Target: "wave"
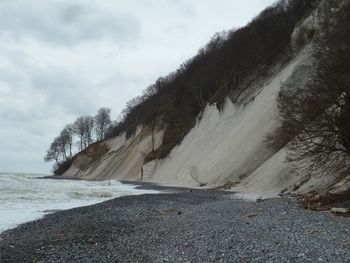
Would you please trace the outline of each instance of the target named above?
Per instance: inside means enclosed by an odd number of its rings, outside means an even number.
[[[39,175],[27,174],[8,174],[2,173],[0,176],[0,233],[5,230],[22,223],[36,219],[54,211],[63,210],[81,206],[89,205],[107,200],[116,197],[127,195],[134,195],[148,193],[158,193],[158,191],[144,190],[135,189],[136,186],[126,185],[114,180],[106,181],[90,181],[74,180],[70,181],[41,179],[34,179],[32,178]]]
[[[109,198],[113,197],[113,194],[110,192],[92,192],[88,193],[80,192],[71,192],[67,193],[68,196],[75,199],[79,199],[88,197],[101,198]]]

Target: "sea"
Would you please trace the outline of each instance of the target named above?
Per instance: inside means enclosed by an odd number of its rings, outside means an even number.
[[[20,224],[41,218],[46,214],[61,210],[90,205],[108,200],[117,197],[129,195],[135,195],[151,193],[157,193],[159,191],[134,189],[136,186],[121,183],[115,180],[102,181],[66,180],[44,179],[36,179],[45,175],[29,174],[22,174],[0,173],[0,233],[4,231],[15,227]]]

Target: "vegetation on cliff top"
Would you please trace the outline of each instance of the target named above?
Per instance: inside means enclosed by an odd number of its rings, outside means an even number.
[[[54,165],[55,174],[62,174],[67,169],[68,169],[71,163],[73,155],[73,150],[77,147],[80,152],[87,148],[93,143],[104,139],[107,132],[111,127],[111,119],[110,115],[111,111],[109,108],[100,108],[97,112],[95,116],[79,116],[73,124],[67,124],[56,138],[52,142],[44,158],[45,162],[55,161],[55,167]]]

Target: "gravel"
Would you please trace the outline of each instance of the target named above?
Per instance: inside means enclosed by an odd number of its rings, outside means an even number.
[[[157,194],[121,197],[95,205],[63,211],[48,215],[42,219],[22,225],[14,229],[2,233],[0,243],[0,262],[348,262],[350,257],[350,218],[337,217],[327,212],[317,212],[304,210],[291,200],[286,198],[272,199],[260,202],[249,202],[232,198],[232,194],[215,191],[195,190],[179,190],[178,193]]]

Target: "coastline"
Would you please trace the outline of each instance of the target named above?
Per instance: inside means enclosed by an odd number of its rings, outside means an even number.
[[[222,190],[218,190],[213,188],[194,188],[186,187],[174,186],[170,186],[162,185],[150,182],[137,181],[119,180],[115,180],[123,184],[135,186],[135,189],[142,190],[151,190],[167,192],[171,192],[190,191],[194,190],[213,191],[221,192],[225,193],[226,191]],[[31,178],[34,179],[40,179],[61,180],[70,180],[91,181],[105,181],[103,180],[87,180],[83,178],[80,178],[73,176],[49,175],[48,176],[36,177]],[[112,179],[110,180],[114,180],[116,179]]]
[[[84,180],[82,179],[74,176],[70,176],[54,175],[48,175],[46,176],[34,177],[31,179],[44,179],[61,180]]]
[[[123,184],[117,181],[77,180],[71,177],[66,177],[50,176],[30,174],[5,174],[1,179],[1,186],[0,209],[0,234],[5,231],[16,227],[24,223],[39,219],[50,213],[94,204],[125,195],[136,195],[148,193],[159,193],[159,191],[136,189],[135,185],[127,184]]]
[[[343,262],[349,258],[350,237],[348,227],[349,219],[336,217],[328,213],[309,211],[302,209],[292,200],[285,198],[270,199],[262,202],[249,202],[232,198],[232,193],[212,190],[183,189],[175,192],[120,197],[90,206],[81,207],[50,214],[39,220],[23,224],[16,228],[2,233],[0,243],[0,262],[7,262],[88,262],[262,262],[295,262],[316,261]]]

